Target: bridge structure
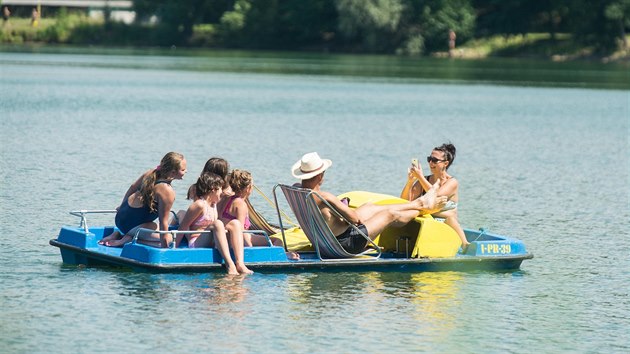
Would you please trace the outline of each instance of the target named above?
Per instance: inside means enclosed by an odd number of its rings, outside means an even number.
[[[133,1],[129,0],[0,0],[1,7],[8,6],[20,8],[36,8],[39,15],[43,17],[45,8],[72,8],[86,11],[89,16],[95,18],[103,18],[107,10],[109,20],[124,22],[128,24],[134,21],[136,13],[133,10]]]
[[[133,5],[132,1],[122,0],[2,0],[0,2],[2,5],[21,6],[40,6],[63,7],[92,8],[106,8],[126,10],[130,10]]]

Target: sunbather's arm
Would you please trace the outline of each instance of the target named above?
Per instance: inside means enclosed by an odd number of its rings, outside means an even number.
[[[356,211],[350,208],[343,203],[334,195],[330,193],[326,192],[321,192],[322,197],[337,211],[346,219],[354,224],[360,224],[361,221]]]

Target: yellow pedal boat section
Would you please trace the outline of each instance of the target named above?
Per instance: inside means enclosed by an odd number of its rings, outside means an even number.
[[[385,230],[375,239],[375,243],[385,252],[392,252],[406,255],[411,258],[425,257],[436,258],[455,256],[461,246],[461,242],[457,234],[452,228],[440,221],[435,219],[430,215],[423,215],[418,217],[412,222],[401,228],[390,227]],[[403,199],[389,195],[363,191],[353,191],[339,195],[339,198],[349,198],[349,207],[355,208],[366,203],[372,203],[378,205],[398,204],[408,202]],[[295,251],[314,251],[313,247],[301,229],[297,227],[285,230],[285,235],[288,249]],[[279,232],[275,237],[283,238]]]

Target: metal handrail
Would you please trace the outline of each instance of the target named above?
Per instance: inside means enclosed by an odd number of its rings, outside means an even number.
[[[209,230],[202,230],[198,231],[192,230],[183,231],[177,230],[164,230],[166,231],[144,228],[138,228],[135,233],[132,239],[132,244],[136,244],[140,233],[145,231],[151,234],[156,233],[161,235],[164,234],[173,234],[174,237],[172,242],[168,246],[168,248],[175,248],[175,241],[178,234],[193,234],[210,233],[213,231]]]
[[[288,248],[285,233],[285,229],[282,220],[282,215],[281,211],[279,207],[278,199],[276,194],[276,190],[280,185],[281,184],[277,184],[273,187],[272,191],[274,199],[275,206],[278,217],[279,224],[281,232],[283,244],[284,246],[285,252],[288,252]]]
[[[138,228],[135,233],[132,239],[132,244],[136,244],[139,236],[141,232],[147,232],[151,234],[156,233],[161,235],[164,234],[173,234],[173,241],[167,247],[173,249],[177,247],[175,247],[177,236],[179,234],[203,234],[201,233],[209,234],[213,232],[212,230],[188,230],[184,231],[176,230],[170,230],[164,231],[145,228]],[[254,234],[259,233],[264,235],[267,239],[269,246],[273,246],[269,236],[265,231],[261,230],[243,230],[244,233],[250,233]]]
[[[87,214],[94,214],[117,213],[117,210],[77,210],[75,211],[69,211],[70,214],[81,218],[79,227],[83,228],[86,233],[90,232],[87,223]],[[132,241],[134,243],[136,243],[140,231],[149,231],[152,233],[164,234],[169,233],[173,234],[175,238],[179,234],[189,234],[206,233],[210,233],[213,231],[182,231],[176,230],[162,231],[154,230],[143,228],[139,228],[136,232]],[[269,235],[266,231],[262,230],[243,230],[244,233],[261,234],[265,236],[270,247],[273,246]],[[169,245],[170,248],[174,248],[175,241]],[[177,215],[173,213],[175,216]]]
[[[108,213],[115,213],[118,211],[114,210],[80,210],[76,211],[71,211],[69,212],[70,214],[81,218],[80,224],[79,227],[82,227],[87,234],[89,232],[89,228],[88,228],[86,215],[88,214],[92,214],[101,213],[99,214]]]
[[[254,184],[253,186],[256,191],[270,204],[270,206],[274,207],[274,203],[270,200],[270,198],[266,196],[262,190]],[[284,216],[286,221],[294,227],[298,227],[299,226],[296,222],[292,221],[290,217],[289,217],[284,211],[280,210],[278,211]]]
[[[485,228],[481,227],[480,229],[479,227],[479,235],[471,242],[474,242],[478,240],[485,234],[486,234],[486,232]]]

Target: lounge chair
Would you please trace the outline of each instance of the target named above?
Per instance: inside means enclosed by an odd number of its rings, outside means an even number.
[[[259,213],[256,210],[250,202],[249,199],[245,199],[248,209],[251,225],[250,229],[255,230],[262,230],[266,232],[270,235],[276,234],[280,232],[280,229],[268,223],[268,221]]]
[[[282,191],[302,230],[313,245],[320,260],[324,261],[328,259],[348,259],[357,260],[357,258],[371,261],[381,256],[381,249],[365,234],[352,223],[350,222],[321,197],[317,192],[307,189],[280,184],[273,187],[273,191],[275,203],[278,214],[281,231],[284,239],[285,238],[281,215],[277,197],[276,190],[279,187]],[[357,254],[350,253],[343,248],[326,223],[322,214],[314,198],[316,196],[326,204],[335,215],[343,220],[358,231],[375,249],[369,249]]]

